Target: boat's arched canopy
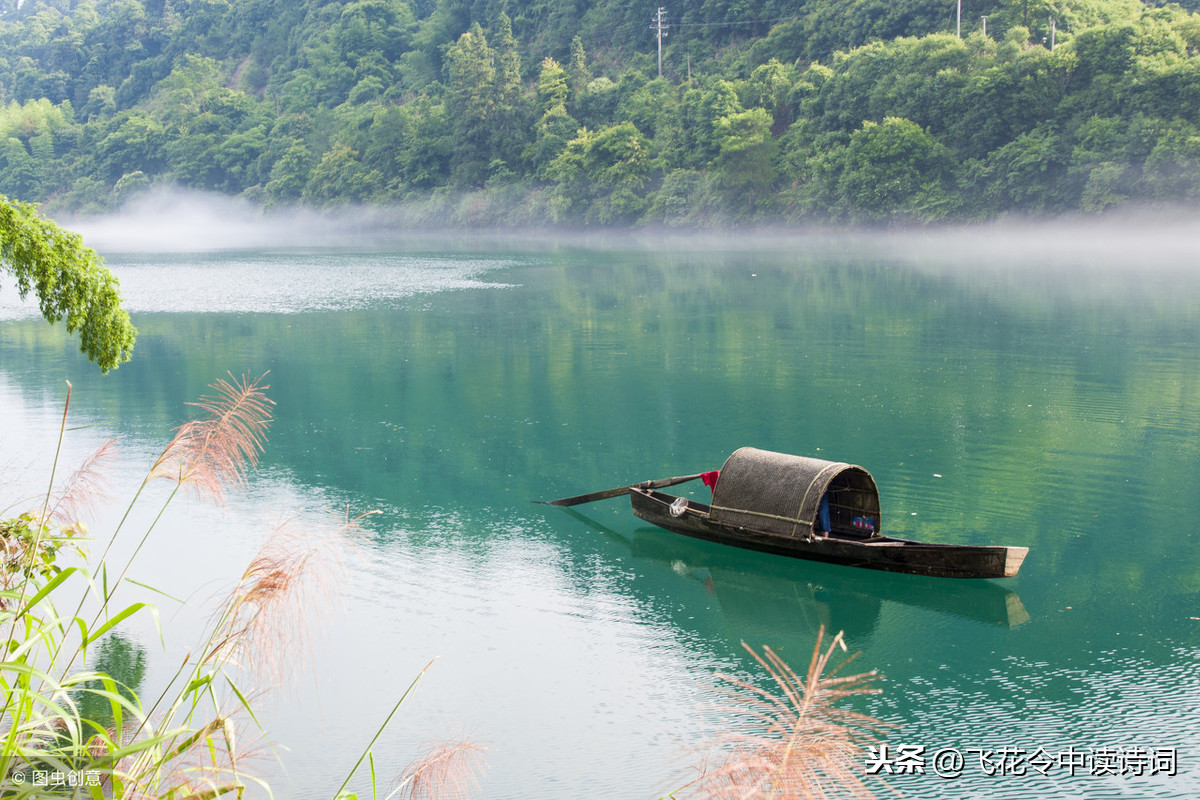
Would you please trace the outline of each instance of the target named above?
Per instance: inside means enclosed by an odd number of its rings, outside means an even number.
[[[730,455],[721,470],[713,491],[710,520],[724,524],[791,536],[810,537],[814,535],[814,522],[819,535],[822,498],[828,497],[828,529],[836,535],[853,535],[865,538],[880,535],[880,503],[875,481],[865,469],[851,464],[801,457],[745,447]]]

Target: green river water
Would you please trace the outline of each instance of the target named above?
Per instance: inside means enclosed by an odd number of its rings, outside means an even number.
[[[188,601],[184,607],[160,598],[166,644],[147,625],[129,634],[144,657],[144,690],[164,680],[275,519],[317,517],[321,508],[380,509],[338,588],[306,613],[327,618],[310,636],[314,657],[263,703],[263,719],[279,752],[259,762],[281,798],[329,798],[400,693],[431,658],[436,662],[375,749],[384,782],[429,742],[466,733],[489,749],[479,795],[490,798],[654,798],[689,780],[695,749],[713,732],[714,671],[755,675],[741,642],[771,646],[798,669],[806,667],[819,626],[845,631],[856,670],[880,670],[883,692],[853,706],[897,725],[884,736],[891,754],[923,747],[925,775],[896,764],[889,785],[917,798],[1188,798],[1200,795],[1200,290],[1200,275],[1190,258],[1123,256],[1099,246],[1077,260],[1013,244],[1008,257],[977,258],[987,245],[961,240],[852,241],[742,238],[670,243],[496,240],[331,249],[267,249],[176,254],[106,252],[141,332],[134,361],[103,378],[75,352],[75,343],[8,297],[0,306],[0,415],[7,491],[39,485],[68,378],[74,386],[70,458],[110,435],[121,435],[113,492],[127,499],[143,470],[214,379],[267,371],[277,415],[257,477],[220,510],[184,500],[157,531],[135,577]],[[717,467],[741,445],[862,464],[877,479],[885,533],[939,542],[1026,545],[1031,551],[1017,579],[980,582],[926,579],[803,562],[697,542],[641,524],[621,498],[567,512],[529,502]],[[952,750],[964,756],[957,778],[936,775]],[[1015,764],[997,766],[1003,749],[1026,751]],[[1054,764],[1029,767],[1040,748]]]

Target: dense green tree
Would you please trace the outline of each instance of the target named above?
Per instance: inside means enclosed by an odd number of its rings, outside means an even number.
[[[1119,100],[1121,76],[1133,65],[1135,33],[1130,25],[1082,31],[1071,42],[1070,49],[1074,57],[1071,72],[1072,87],[1076,95],[1073,101],[1090,114],[1119,114]]]
[[[494,119],[491,125],[492,139],[489,149],[492,161],[508,170],[520,167],[521,154],[529,138],[530,111],[525,95],[521,72],[521,63],[517,42],[512,33],[511,21],[506,14],[500,13],[494,37],[496,60],[494,96]]]
[[[1200,130],[1195,123],[1181,119],[1174,119],[1162,132],[1145,160],[1140,189],[1143,196],[1156,201],[1200,201]]]
[[[81,109],[86,118],[99,118],[111,115],[116,108],[116,93],[113,87],[101,84],[89,90],[87,101]]]
[[[269,179],[264,188],[265,197],[269,205],[289,204],[300,200],[312,168],[310,153],[302,142],[294,142],[274,164],[271,169]]]
[[[632,122],[649,137],[656,137],[661,128],[677,124],[675,118],[678,105],[678,94],[674,87],[665,79],[656,79],[639,83],[637,87],[620,98],[616,108],[615,118]]]
[[[773,164],[778,146],[771,132],[772,116],[764,108],[755,108],[724,117],[717,121],[716,129],[720,142],[716,164],[717,172],[728,191],[732,203],[754,209],[771,198],[770,188],[775,176]]]
[[[74,209],[83,214],[97,214],[112,210],[114,206],[114,195],[108,184],[88,175],[82,175],[74,180],[67,189],[57,196],[56,200],[61,198],[64,206]]]
[[[113,203],[119,207],[130,199],[138,196],[152,185],[145,173],[139,170],[122,176],[113,187],[112,196]]]
[[[719,154],[721,142],[720,120],[743,111],[734,83],[721,79],[709,80],[702,88],[694,88],[684,92],[680,112],[682,135],[682,165],[696,168],[705,167]]]
[[[1033,214],[1062,212],[1071,208],[1078,199],[1078,182],[1071,179],[1069,142],[1052,124],[1046,124],[1020,136],[989,154],[983,163],[966,174],[967,196],[977,198],[984,208]]]
[[[267,140],[268,132],[265,124],[260,124],[248,129],[232,133],[214,147],[212,153],[213,160],[222,171],[222,184],[216,188],[221,191],[233,194],[263,182],[263,177],[259,171],[260,158],[267,148],[268,144]]]
[[[400,156],[406,141],[410,134],[405,113],[400,106],[385,104],[375,108],[362,141],[362,161],[365,166],[378,172],[392,192],[399,188],[401,167]]]
[[[378,56],[383,63],[392,63],[407,49],[416,25],[410,5],[394,0],[360,0],[346,4],[342,10],[337,26],[331,31],[331,39],[342,59],[352,66],[357,66],[363,59]]]
[[[521,73],[521,61],[517,42],[513,35],[511,21],[507,14],[501,13],[497,22],[494,38],[496,57],[496,92],[498,104],[504,106],[515,106],[519,103],[523,91]]]
[[[586,91],[576,99],[572,113],[582,124],[598,128],[613,118],[617,104],[620,98],[614,82],[606,76],[599,76],[588,82]]]
[[[547,57],[542,63],[537,86],[538,102],[543,114],[535,125],[533,139],[524,149],[523,158],[532,168],[536,177],[546,180],[548,166],[564,149],[569,141],[576,135],[579,124],[568,112],[566,106],[569,95],[568,75],[558,62]]]
[[[827,156],[817,165],[814,183],[824,191],[813,199],[828,206],[834,216],[851,222],[877,223],[901,220],[929,220],[944,217],[951,200],[947,187],[951,164],[948,151],[916,123],[900,117],[888,117],[879,123],[867,121],[849,137],[845,144],[827,148]]]
[[[798,79],[797,71],[791,66],[784,64],[774,58],[754,69],[746,86],[742,103],[748,107],[760,107],[768,110],[772,116],[772,133],[777,136],[793,122],[797,110],[791,100],[792,90]]]
[[[572,39],[568,67],[570,102],[573,108],[577,108],[592,79],[592,75],[587,63],[586,55],[581,38],[577,35]]]
[[[634,222],[647,205],[644,189],[650,178],[651,167],[647,140],[632,122],[624,122],[595,132],[582,129],[550,166],[549,174],[556,182],[555,208],[561,219],[569,218],[577,212],[587,221],[603,224],[624,224]]]
[[[954,7],[938,0],[817,0],[810,0],[801,7],[800,15],[776,25],[764,38],[754,44],[753,55],[760,64],[774,58],[787,62],[827,61],[837,52],[851,49],[875,40],[888,40],[898,37],[922,36],[938,32],[955,32]],[[964,0],[963,7],[964,20],[978,21],[983,4]]]
[[[730,223],[730,209],[716,175],[697,170],[675,169],[664,176],[660,188],[654,194],[644,217],[647,222],[672,226],[708,226]]]
[[[543,114],[556,106],[566,106],[569,94],[568,78],[566,72],[557,61],[548,57],[542,62],[537,85],[538,100]]]
[[[546,110],[542,117],[535,126],[534,139],[525,149],[524,159],[534,167],[536,177],[544,180],[550,178],[549,166],[563,151],[571,139],[577,134],[579,127],[577,122],[567,111],[564,104],[560,103]]]
[[[312,170],[306,183],[302,195],[303,200],[316,206],[327,206],[353,201],[367,201],[379,192],[382,182],[380,174],[363,166],[358,159],[358,154],[345,145],[338,145],[327,151]]]
[[[143,171],[149,174],[156,174],[162,170],[166,162],[164,148],[166,144],[166,130],[158,120],[146,114],[129,114],[112,119],[108,124],[98,128],[102,133],[96,146],[96,155],[102,170],[101,177],[109,181],[115,181],[125,174],[135,171]]]
[[[452,121],[445,103],[436,103],[427,97],[422,97],[403,107],[406,130],[411,133],[405,139],[399,157],[400,175],[406,185],[418,189],[430,189],[446,183],[450,177],[452,161],[456,148]]]
[[[452,175],[457,184],[471,186],[483,184],[491,160],[492,126],[495,122],[496,92],[495,54],[478,24],[459,37],[458,41],[447,53],[449,80],[448,109],[453,119],[455,151],[451,161]]]
[[[18,197],[36,197],[41,188],[38,173],[37,163],[25,144],[16,137],[9,137],[0,143],[0,191]]]

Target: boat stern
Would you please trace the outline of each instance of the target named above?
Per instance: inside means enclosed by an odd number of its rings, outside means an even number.
[[[1030,548],[1024,547],[1006,547],[1006,555],[1004,567],[1004,577],[1014,577],[1017,573],[1022,565]]]

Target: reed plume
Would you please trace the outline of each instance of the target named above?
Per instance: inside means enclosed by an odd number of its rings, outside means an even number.
[[[870,716],[837,707],[834,703],[849,696],[880,693],[871,684],[880,677],[875,671],[840,677],[836,673],[853,659],[853,655],[826,672],[835,649],[845,650],[843,635],[839,632],[822,653],[824,627],[820,629],[807,673],[802,679],[772,648],[764,646],[761,653],[743,642],[743,646],[775,683],[774,691],[720,672],[717,676],[727,686],[722,692],[728,701],[717,709],[744,722],[719,738],[715,744],[724,751],[703,767],[701,776],[684,788],[701,798],[770,798],[780,800],[841,797],[872,800],[878,797],[865,780],[864,754],[887,724]]]
[[[77,523],[81,518],[93,512],[95,507],[107,499],[108,474],[111,464],[116,458],[116,438],[110,438],[86,458],[67,480],[54,501],[50,513],[50,518],[58,525],[65,526]]]
[[[465,800],[471,796],[472,791],[478,789],[478,778],[484,772],[486,748],[464,736],[458,740],[439,743],[430,748],[427,753],[407,766],[401,775],[398,796],[403,800]]]
[[[198,402],[188,404],[199,408],[207,414],[178,427],[175,435],[152,466],[97,561],[103,563],[130,513],[148,482],[160,477],[174,481],[177,487],[164,502],[156,518],[148,527],[110,587],[105,602],[122,582],[178,489],[186,485],[219,504],[223,501],[225,485],[243,487],[249,469],[255,468],[264,447],[274,402],[266,397],[265,374],[252,381],[248,377],[220,379],[210,386],[217,394],[202,396]]]
[[[245,570],[234,590],[223,605],[220,619],[204,661],[233,660],[258,676],[277,683],[302,666],[305,655],[310,651],[309,638],[313,629],[325,616],[344,581],[346,557],[361,536],[363,520],[378,511],[371,511],[353,518],[347,512],[337,525],[303,524],[293,518],[283,522],[267,537]]]
[[[197,402],[188,404],[205,411],[206,415],[182,425],[151,470],[151,477],[163,477],[191,487],[199,494],[221,503],[226,486],[242,487],[248,470],[256,467],[264,447],[274,402],[266,397],[265,374],[252,381],[245,375],[239,380],[230,375],[230,381],[221,379],[210,386],[217,394],[204,396]]]

